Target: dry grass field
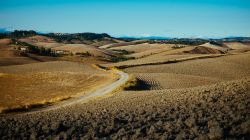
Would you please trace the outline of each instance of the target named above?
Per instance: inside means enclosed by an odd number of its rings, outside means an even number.
[[[63,50],[72,52],[74,54],[79,53],[83,53],[88,52],[92,55],[98,57],[98,56],[107,57],[111,54],[112,56],[111,52],[104,50],[102,50],[96,47],[88,45],[82,44],[63,44],[63,45],[56,47],[52,48],[55,50]]]
[[[114,75],[97,70],[91,66],[72,62],[56,61],[54,62],[50,62],[30,64],[15,66],[10,66],[0,67],[0,74],[1,72],[0,81],[0,110],[2,111],[12,109],[18,109],[27,108],[31,107],[35,105],[41,105],[56,102],[65,99],[89,93],[91,91],[111,82],[115,79]]]
[[[225,47],[223,47],[209,43],[205,43],[205,44],[199,46],[207,47],[213,49],[219,50],[223,52],[225,52],[229,51],[229,48]]]
[[[12,41],[9,39],[0,39],[0,66],[17,65],[33,63],[39,62],[39,61],[26,57],[25,57],[18,55],[18,52],[13,48],[18,46],[11,45]]]
[[[96,57],[108,57],[111,55],[113,55],[114,54],[110,51],[102,49],[100,49],[97,47],[91,45],[83,44],[77,44],[77,42],[74,43],[76,44],[67,44],[55,42],[55,41],[47,37],[41,36],[33,36],[35,37],[31,37],[19,39],[20,41],[25,42],[29,44],[31,44],[35,46],[41,47],[50,48],[53,50],[67,51],[74,54],[79,53],[84,53],[88,52],[92,55]]]
[[[48,43],[55,43],[57,42],[52,39],[44,36],[39,35],[35,35],[35,36],[28,37],[20,39],[20,41],[32,44],[33,43],[41,42]]]
[[[188,51],[184,51],[187,53],[194,54],[223,54],[224,52],[219,50],[207,47],[202,46],[198,46],[196,47],[192,50]]]
[[[165,51],[173,49],[172,48],[173,44],[154,44],[144,43],[142,44],[132,45],[116,47],[112,48],[109,49],[112,50],[124,50],[130,52],[132,52],[132,54],[129,54],[125,56],[130,57],[139,58],[147,56],[154,54],[160,53]]]
[[[96,41],[90,45],[98,47],[112,44],[117,43],[123,43],[124,41],[116,39],[113,38],[113,39],[104,38],[106,39],[101,41],[100,40]]]
[[[11,43],[11,39],[5,38],[7,39],[0,39],[1,48],[5,46],[2,45],[7,45]]]
[[[171,64],[154,65],[142,66],[127,68],[124,70],[127,72],[134,75],[137,78],[145,82],[145,84],[153,89],[175,89],[195,87],[200,86],[213,84],[218,83],[224,81],[235,80],[245,78],[250,78],[250,53],[246,53],[244,54],[233,55],[214,58],[193,60]]]
[[[147,57],[137,59],[133,60],[130,60],[116,63],[108,64],[104,64],[104,66],[110,67],[114,67],[123,68],[139,66],[146,65],[155,65],[169,63],[175,63],[181,61],[185,61],[195,59],[199,59],[213,57],[219,57],[224,55],[218,54],[181,54],[171,55],[163,53],[161,53],[159,54],[151,55]]]
[[[165,72],[167,73],[162,72],[160,73],[150,73],[144,72],[146,73],[132,73],[134,76],[147,84],[148,87],[152,90],[168,89],[172,89],[187,88],[194,87],[216,83],[222,81],[222,80],[215,78],[206,77],[190,75],[181,74],[169,73]]]
[[[149,41],[146,40],[137,40],[135,41],[127,42],[121,41],[116,41],[120,43],[117,43],[109,44],[102,46],[100,46],[100,48],[105,49],[118,47],[131,45],[135,45],[145,43]]]
[[[221,51],[216,49],[206,47],[198,46],[185,46],[184,48],[180,48],[174,49],[172,44],[161,44],[157,45],[155,44],[151,44],[151,46],[148,44],[139,44],[141,45],[137,45],[133,46],[136,48],[133,50],[136,52],[125,56],[130,57],[135,57],[135,59],[130,60],[106,65],[104,66],[112,67],[114,66],[119,68],[123,68],[136,66],[145,65],[160,64],[177,62],[178,61],[183,61],[193,59],[205,58],[210,57],[216,57],[223,56],[224,52]],[[117,47],[113,49],[116,50],[123,50],[124,48],[128,49],[125,51],[130,51],[128,48],[133,47],[129,46],[125,46],[123,49],[120,49],[123,47]],[[148,49],[152,46],[152,50]],[[140,48],[141,47],[143,48],[141,49],[137,49]],[[136,46],[140,46],[137,48],[137,47],[135,47]]]
[[[250,135],[249,119],[250,95],[250,54],[247,47],[241,47],[236,44],[226,44],[229,48],[213,45],[209,43],[199,46],[186,46],[182,48],[174,48],[169,44],[150,44],[146,42],[123,42],[115,44],[106,45],[99,48],[82,44],[58,44],[50,40],[38,36],[29,39],[30,43],[51,44],[52,48],[68,50],[74,53],[87,50],[97,56],[112,55],[115,50],[133,52],[124,56],[137,58],[116,63],[99,61],[97,57],[82,58],[74,56],[65,56],[59,59],[64,61],[43,62],[22,65],[0,66],[0,110],[26,108],[52,103],[69,98],[76,98],[83,94],[87,95],[93,91],[117,80],[117,76],[107,71],[104,71],[92,66],[92,64],[109,67],[117,67],[136,78],[134,83],[130,85],[137,85],[132,88],[128,87],[124,90],[117,90],[104,97],[74,104],[53,110],[39,112],[0,114],[0,139],[125,139],[247,139]],[[10,56],[15,54],[1,53]],[[232,49],[227,54],[227,49]]]
[[[228,43],[224,43],[230,48],[236,50],[250,48],[250,44],[237,42],[230,42]]]
[[[143,91],[135,91],[123,92],[111,97],[96,101],[89,102],[85,104],[80,104],[70,107],[64,108],[54,111],[32,114],[5,117],[0,119],[0,134],[3,139],[16,138],[20,137],[30,139],[95,139],[158,139],[162,138],[167,139],[247,139],[249,135],[249,115],[248,111],[250,100],[250,81],[246,79],[227,82],[194,88],[178,89],[171,90]]]

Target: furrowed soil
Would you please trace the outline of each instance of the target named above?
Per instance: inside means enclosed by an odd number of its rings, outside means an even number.
[[[196,76],[212,78],[220,80],[231,80],[238,79],[250,76],[250,60],[249,62],[250,57],[250,53],[246,53],[246,54],[233,55],[220,57],[218,58],[211,58],[203,59],[191,60],[178,63],[171,64],[155,65],[141,66],[129,68],[125,69],[126,72],[131,73],[161,73],[180,74],[190,76]]]
[[[185,48],[169,50],[141,58],[117,63],[103,64],[103,66],[129,66],[122,69],[124,71],[135,76],[141,84],[145,85],[145,89],[136,89],[125,91],[118,90],[110,96],[90,101],[86,103],[79,103],[53,110],[32,113],[0,114],[0,138],[5,139],[112,139],[208,139],[249,139],[250,135],[250,116],[249,112],[250,106],[250,52],[238,53],[233,55],[209,54],[197,54],[197,46],[190,46]],[[53,74],[55,74],[55,81],[62,81],[57,84],[70,83],[77,87],[81,80],[81,76],[76,74],[83,73],[82,77],[92,74],[99,76],[108,75],[107,72],[95,69],[89,65],[80,65],[79,63],[67,62],[45,62],[47,63],[32,64],[16,66],[0,67],[1,77],[6,78],[16,75],[26,78],[37,77],[42,78],[44,77],[39,75],[52,76],[48,79],[53,80]],[[219,53],[224,50],[213,51],[216,46],[211,46],[206,49],[199,47],[198,53],[202,52],[211,53]],[[173,63],[160,63],[179,59],[186,60]],[[58,88],[59,92],[66,85]],[[64,78],[70,70],[71,74]],[[82,84],[84,85],[87,81],[83,80]],[[29,71],[31,72],[31,76],[29,77]],[[122,44],[115,47],[119,48]],[[195,49],[195,52],[189,52]],[[46,85],[45,81],[42,85]]]
[[[20,138],[25,139],[114,139],[158,139],[162,138],[167,139],[223,139],[227,138],[236,139],[243,138],[247,139],[249,136],[249,112],[248,112],[250,100],[250,80],[246,79],[220,83],[213,85],[194,88],[167,90],[126,92],[117,94],[117,95],[97,101],[93,101],[85,104],[78,104],[74,106],[63,108],[53,111],[31,114],[22,114],[14,116],[9,115],[1,117],[0,122],[0,133],[1,139],[16,139]]]
[[[210,51],[211,52],[207,51],[204,53],[200,52],[200,53],[195,52],[197,47],[195,46],[188,46],[183,48],[173,49],[172,50],[170,46],[166,47],[165,45],[165,49],[162,49],[162,51],[156,53],[154,49],[150,55],[146,55],[142,57],[141,57],[134,59],[126,61],[104,65],[104,66],[111,67],[125,68],[130,67],[145,65],[150,65],[154,64],[155,65],[167,63],[172,63],[194,59],[206,58],[211,57],[219,57],[225,55],[218,52],[220,51],[209,48],[208,48],[205,50],[209,49]],[[129,55],[137,55],[137,53],[133,53]],[[216,52],[215,53],[211,53],[212,50],[212,52]],[[204,47],[199,47],[202,48],[206,48]],[[200,48],[199,51],[201,51],[201,50]],[[204,51],[204,49],[202,50],[203,51]]]

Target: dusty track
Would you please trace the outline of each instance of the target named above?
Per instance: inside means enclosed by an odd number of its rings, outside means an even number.
[[[116,81],[110,84],[95,91],[87,95],[81,96],[80,98],[70,99],[72,100],[67,100],[56,105],[45,108],[38,111],[48,111],[57,109],[80,103],[84,103],[89,101],[90,100],[100,97],[112,92],[113,91],[118,88],[125,83],[129,79],[129,75],[128,74],[121,71],[112,71],[115,73],[119,75],[120,76],[119,80]]]
[[[44,112],[54,110],[61,108],[62,108],[73,105],[80,103],[85,103],[89,101],[105,95],[112,92],[113,91],[118,88],[125,83],[129,79],[129,75],[128,74],[121,71],[115,70],[109,70],[111,71],[115,74],[119,75],[120,77],[118,80],[97,90],[94,91],[86,95],[81,96],[77,98],[73,98],[63,101],[60,102],[56,104],[53,104],[53,105],[40,108],[37,108],[31,109],[24,114],[27,114],[33,113]]]

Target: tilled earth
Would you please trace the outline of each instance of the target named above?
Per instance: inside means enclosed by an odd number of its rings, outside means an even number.
[[[250,79],[238,80],[218,83],[213,85],[182,89],[146,91],[124,92],[118,93],[111,97],[105,98],[101,100],[95,100],[85,104],[79,104],[72,106],[46,112],[31,113],[25,114],[9,114],[0,116],[0,139],[249,139],[250,135]]]

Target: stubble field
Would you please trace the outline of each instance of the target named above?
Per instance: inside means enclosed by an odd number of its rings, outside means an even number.
[[[56,61],[54,62],[50,62],[30,64],[23,65],[17,66],[11,66],[1,67],[0,70],[1,75],[0,76],[0,105],[1,111],[5,111],[33,107],[31,106],[38,105],[42,105],[55,102],[66,99],[86,94],[92,91],[101,87],[106,84],[111,83],[115,79],[114,75],[97,70],[90,65],[86,65],[79,63],[60,61]]]
[[[110,95],[100,99],[90,100],[85,103],[79,103],[53,110],[32,113],[0,114],[0,135],[1,139],[17,139],[21,137],[23,139],[248,139],[250,135],[249,119],[250,95],[250,53],[241,49],[236,53],[223,54],[225,48],[215,49],[219,47],[210,45],[206,47],[198,46],[187,46],[184,48],[166,50],[158,53],[158,49],[152,50],[153,54],[147,56],[149,49],[141,44],[144,49],[134,48],[134,54],[147,52],[145,56],[132,60],[128,60],[123,62],[102,64],[100,66],[115,67],[119,67],[127,73],[135,76],[140,82],[140,88],[135,87],[131,90],[124,91],[118,90]],[[101,85],[117,79],[111,74],[92,67],[88,64],[83,64],[72,62],[53,62],[39,63],[15,66],[0,67],[0,79],[9,86],[3,91],[9,90],[13,98],[19,99],[17,94],[13,94],[12,90],[22,93],[25,87],[32,84],[31,93],[27,92],[29,97],[36,98],[34,95],[39,94],[50,98],[54,97],[54,93],[62,95],[70,94],[75,97],[79,93],[91,91],[94,87],[98,88]],[[109,50],[116,49],[131,49],[126,43],[120,43],[108,46]],[[13,103],[11,98],[3,96],[8,102]],[[138,45],[137,42],[133,42],[129,45]],[[48,92],[40,92],[40,89]],[[21,83],[24,78],[25,82]]]

